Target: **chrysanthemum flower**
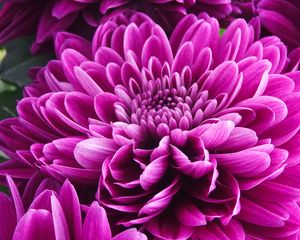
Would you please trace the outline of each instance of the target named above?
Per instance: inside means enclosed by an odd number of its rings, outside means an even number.
[[[258,0],[252,1],[249,0],[245,1],[233,1],[233,16],[243,17],[249,19],[252,17],[258,16],[258,18],[263,28],[263,32],[265,32],[265,34],[278,36],[283,41],[292,49],[300,46],[300,29],[299,25],[300,3],[299,1],[287,0]]]
[[[99,202],[106,210],[114,233],[121,226],[128,228],[137,227],[149,237],[161,239],[236,239],[294,239],[300,228],[300,210],[297,203],[300,199],[299,164],[300,116],[299,59],[287,55],[286,46],[276,37],[268,37],[255,41],[255,31],[242,19],[234,21],[221,37],[217,20],[206,16],[202,20],[190,14],[178,24],[169,40],[162,28],[142,14],[127,12],[98,27],[91,44],[77,36],[65,33],[58,34],[56,41],[57,60],[52,61],[38,73],[36,82],[25,89],[26,96],[18,105],[18,117],[1,122],[1,147],[12,158],[1,168],[1,172],[8,172],[16,177],[27,177],[21,169],[26,164],[30,176],[30,169],[38,169],[62,181],[66,178],[81,184],[94,184],[100,175],[97,197]]]
[[[62,1],[47,0],[43,1],[29,0],[20,1],[16,0],[8,1],[0,0],[4,2],[4,6],[0,11],[0,44],[12,39],[27,34],[36,33],[36,38],[31,50],[34,53],[46,47],[48,42],[52,40],[54,33],[67,29],[82,35],[88,36],[92,29],[98,25],[100,19],[104,16],[108,15],[106,19],[110,17],[110,13],[117,9],[127,8],[131,8],[146,12],[149,15],[164,28],[170,30],[186,13],[187,9],[196,13],[202,12],[206,12],[216,17],[222,18],[231,13],[232,8],[229,0],[217,0],[213,1],[201,0],[144,0],[140,1],[132,0],[60,0]]]
[[[0,236],[1,240],[55,240],[59,239],[64,240],[93,240],[97,239],[126,240],[132,239],[139,240],[148,240],[144,234],[139,232],[134,228],[128,229],[113,237],[110,228],[105,210],[95,201],[89,207],[80,205],[77,194],[72,184],[67,181],[60,187],[55,190],[51,190],[49,183],[50,180],[46,179],[39,185],[35,181],[34,184],[39,186],[36,192],[35,197],[27,210],[24,205],[24,196],[28,195],[28,191],[32,191],[33,183],[29,183],[22,198],[14,182],[11,177],[7,176],[8,183],[12,197],[8,196],[0,192]],[[84,220],[82,217],[81,207],[85,209]],[[37,180],[36,178],[31,180]]]

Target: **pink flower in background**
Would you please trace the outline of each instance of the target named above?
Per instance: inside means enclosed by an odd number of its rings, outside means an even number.
[[[193,15],[186,16],[176,27],[169,39],[163,29],[143,14],[126,11],[99,26],[91,43],[78,36],[67,33],[60,33],[56,36],[55,47],[58,59],[51,61],[37,73],[34,83],[24,89],[25,97],[18,105],[18,117],[0,122],[0,148],[12,159],[1,164],[1,173],[8,173],[14,177],[27,179],[38,170],[62,182],[67,178],[78,185],[94,187],[100,178],[97,199],[107,214],[112,232],[120,233],[119,229],[137,227],[150,238],[167,239],[295,239],[300,228],[300,210],[297,203],[300,199],[299,164],[299,139],[300,95],[298,63],[300,57],[294,53],[287,55],[287,49],[279,39],[273,36],[256,40],[257,35],[254,29],[241,19],[235,20],[221,37],[217,20],[204,15],[199,19]],[[95,202],[94,207],[100,208]]]
[[[54,33],[67,29],[72,32],[75,32],[88,37],[91,32],[93,32],[93,27],[97,27],[101,18],[106,15],[109,18],[113,10],[120,8],[131,8],[147,12],[155,20],[161,24],[165,29],[172,29],[177,22],[186,14],[186,8],[193,6],[197,6],[197,12],[202,11],[207,11],[218,16],[224,16],[229,14],[231,9],[229,0],[220,0],[211,2],[204,0],[194,1],[196,0],[178,1],[173,0],[165,1],[155,0],[151,1],[115,0],[69,0],[55,1],[51,0],[41,1],[32,0],[18,1],[19,0],[6,1],[2,0],[0,2],[4,2],[4,6],[0,11],[0,44],[20,36],[28,34],[36,33],[36,38],[31,50],[34,53],[41,51],[46,47],[52,39]]]
[[[51,0],[43,1],[29,0],[21,1],[15,0],[4,2],[4,5],[0,12],[0,44],[22,35],[36,33],[36,38],[31,50],[35,53],[42,50],[47,47],[52,40],[55,33],[63,30],[67,30],[84,36],[88,39],[102,18],[105,21],[125,8],[135,9],[146,13],[166,30],[171,31],[180,19],[188,13],[198,14],[202,12],[205,12],[212,16],[222,20],[226,18],[226,22],[230,22],[235,18],[242,17],[248,20],[257,16],[263,28],[262,30],[264,35],[275,35],[279,37],[292,49],[299,47],[300,31],[298,19],[300,12],[300,5],[299,1],[285,0],[248,0],[244,1],[232,0],[188,0],[184,1],[174,0],[145,0],[141,1],[127,0],[71,0],[55,1]]]
[[[204,12],[218,19],[222,19],[232,13],[233,8],[232,4],[232,0],[194,0],[194,5],[188,8],[188,12],[191,13],[198,14]]]
[[[284,43],[288,45],[291,50],[300,46],[300,22],[299,18],[300,12],[300,0],[248,0],[246,1],[233,1],[233,11],[232,15],[236,17],[242,17],[249,20],[252,17],[258,16],[257,17],[263,27],[262,31],[263,35],[275,35],[279,37]]]
[[[71,0],[55,1],[49,0],[43,1],[27,0],[23,1],[14,0],[10,1],[3,1],[4,5],[0,11],[0,43],[4,43],[14,38],[28,34],[36,34],[36,38],[31,50],[35,53],[44,49],[52,38],[53,33],[67,29],[74,23],[77,29],[80,25],[79,12],[86,7],[86,5],[96,1],[75,1]],[[88,15],[95,13],[90,10]],[[86,28],[89,26],[86,24]],[[83,30],[79,30],[80,33]]]

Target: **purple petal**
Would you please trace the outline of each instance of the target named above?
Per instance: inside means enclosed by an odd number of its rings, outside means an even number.
[[[194,52],[194,46],[191,42],[187,42],[183,44],[178,51],[174,59],[174,61],[172,67],[172,72],[176,72],[181,73],[184,67],[187,66],[191,68],[193,64]],[[185,61],[182,61],[182,59],[185,59]]]
[[[236,102],[253,97],[262,95],[266,88],[268,83],[268,74],[270,70],[271,66],[270,62],[266,60],[261,60],[263,61],[258,61],[248,67],[244,70],[243,71],[243,83],[238,95],[234,101]]]
[[[260,204],[250,200],[250,199],[245,198],[241,198],[241,202],[242,206],[241,211],[239,215],[239,218],[247,222],[256,224],[256,225],[272,227],[278,227],[283,226],[286,219],[281,213],[277,212],[275,212],[271,211],[276,209],[274,209],[265,207],[260,205]]]
[[[55,239],[55,236],[53,222],[51,213],[45,210],[38,210],[30,209],[20,220],[18,223],[14,233],[13,240],[18,240],[22,239],[27,240],[36,240]]]
[[[60,203],[63,210],[65,214],[65,217],[67,221],[70,235],[70,239],[79,240],[81,239],[82,233],[81,211],[78,197],[74,187],[73,187],[69,181],[66,181],[62,187],[61,191],[60,192]]]
[[[146,235],[138,231],[134,228],[133,228],[126,230],[120,233],[111,239],[114,240],[142,240],[146,240],[148,239]]]
[[[191,202],[189,201],[183,201],[185,202],[180,202],[176,208],[176,215],[179,222],[185,225],[190,226],[202,226],[207,224],[205,215]]]
[[[96,239],[103,240],[107,240],[111,239],[111,232],[109,224],[105,210],[101,207],[99,205],[97,202],[93,202],[89,208],[87,212],[85,220],[83,224],[83,240],[92,240]]]
[[[17,222],[15,209],[12,201],[9,196],[3,193],[0,193],[0,235],[2,240],[11,240],[13,236],[13,235],[16,225]]]
[[[183,239],[183,240],[187,239],[191,236],[193,232],[193,228],[189,226],[186,226],[177,222],[176,218],[173,217],[172,214],[168,214],[170,215],[164,215],[160,217],[158,217],[146,223],[146,229],[150,232],[155,236],[162,239]]]
[[[223,93],[231,93],[236,85],[237,85],[238,77],[238,67],[236,63],[231,61],[228,61],[221,64],[216,68],[214,70],[209,76],[208,78],[205,82],[202,87],[202,90],[208,90],[211,98],[216,97],[218,94]]]
[[[75,66],[74,69],[74,73],[77,80],[78,78],[79,83],[81,86],[85,91],[87,93],[92,96],[95,96],[103,91],[91,76],[88,75],[81,67]]]
[[[104,138],[91,138],[78,143],[75,148],[74,153],[76,159],[80,165],[88,169],[99,169],[101,166],[106,157],[107,157],[116,151],[118,148],[114,140],[109,139],[102,137]]]
[[[228,138],[223,144],[218,147],[219,150],[223,152],[235,152],[250,148],[256,145],[258,138],[256,134],[253,130],[246,128],[239,127],[235,127]]]
[[[234,123],[231,121],[221,121],[219,122],[208,127],[208,128],[205,132],[200,135],[206,149],[212,149],[217,147],[227,141],[231,133],[234,129]]]
[[[61,60],[63,64],[64,70],[64,71],[70,82],[74,86],[74,90],[75,89],[82,92],[84,90],[78,80],[75,76],[74,69],[75,66],[78,66],[83,62],[87,60],[87,58],[80,53],[72,49],[66,49],[62,54]]]
[[[246,150],[247,151],[236,152],[238,153],[222,154],[214,154],[214,156],[217,160],[218,164],[219,164],[229,170],[234,174],[244,177],[249,177],[254,176],[266,170],[270,165],[270,157],[268,153],[256,151]]]
[[[67,224],[63,209],[59,201],[55,195],[52,195],[51,198],[51,206],[53,222],[54,228],[55,236],[59,237],[62,240],[70,240],[69,231]]]
[[[225,226],[216,223],[212,223],[205,227],[202,227],[197,229],[195,235],[201,238],[203,237],[201,236],[205,236],[205,239],[216,240],[222,239],[223,240],[234,240],[232,239],[240,240],[244,240],[245,238],[245,233],[242,226],[241,226],[239,222],[235,220],[231,220],[229,224]]]
[[[104,122],[110,123],[111,122],[115,122],[116,120],[114,105],[114,103],[118,101],[118,98],[114,95],[110,93],[102,93],[98,95],[97,95],[94,101],[95,101],[95,110],[99,118]]]
[[[197,161],[193,161],[188,158],[183,152],[176,147],[175,146],[171,146],[171,153],[172,159],[174,162],[174,168],[178,170],[184,174],[192,178],[200,178],[208,173],[213,170],[213,164],[206,159],[198,159]]]
[[[76,1],[68,0],[63,0],[58,2],[57,2],[54,6],[52,10],[52,15],[57,18],[60,19],[66,16],[71,13],[76,12],[82,8],[84,7],[84,5]]]
[[[20,194],[14,182],[10,176],[8,175],[6,175],[6,177],[8,184],[9,188],[11,192],[15,207],[16,211],[17,222],[18,220],[19,222],[21,218],[24,214],[25,213],[23,204],[21,199]]]
[[[151,187],[160,181],[163,177],[168,167],[168,160],[169,156],[167,155],[166,155],[158,158],[153,161],[145,168],[143,172],[140,176],[140,183],[144,190],[145,188],[146,192],[147,190],[151,189]]]
[[[180,180],[177,175],[173,180],[171,184],[161,191],[154,195],[154,197],[149,200],[140,210],[139,214],[142,215],[146,214],[152,216],[154,216],[160,213],[169,205],[171,201],[173,196],[178,192],[181,184]]]

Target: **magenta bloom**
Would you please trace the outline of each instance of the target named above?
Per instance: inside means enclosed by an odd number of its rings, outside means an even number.
[[[48,42],[53,39],[53,35],[57,32],[68,29],[68,31],[74,32],[88,37],[93,28],[99,26],[99,20],[104,16],[108,16],[105,19],[109,18],[114,10],[125,8],[131,8],[145,12],[149,15],[165,29],[171,30],[181,18],[186,15],[187,9],[196,13],[203,12],[207,12],[211,15],[217,17],[222,18],[231,13],[232,8],[229,0],[217,0],[213,1],[201,0],[152,0],[148,1],[122,0],[62,0],[58,1],[50,0],[39,1],[33,0],[25,0],[21,1],[15,0],[8,1],[0,0],[5,2],[3,7],[0,11],[0,44],[12,39],[27,34],[36,33],[36,38],[31,50],[34,53],[46,47]]]
[[[300,46],[300,29],[299,25],[300,5],[300,1],[286,0],[255,0],[251,1],[250,0],[246,1],[233,1],[234,8],[233,14],[234,16],[247,18],[249,19],[252,17],[257,16],[263,28],[263,33],[269,35],[276,35],[292,49]]]
[[[47,0],[43,1],[29,0],[22,1],[14,0],[8,1],[0,0],[4,4],[0,12],[0,43],[4,43],[9,40],[28,34],[36,34],[36,38],[31,50],[35,53],[46,47],[48,42],[52,39],[54,32],[61,31],[67,29],[74,23],[76,28],[80,28],[81,22],[79,13],[84,13],[84,9],[86,9],[87,5],[93,5],[92,3],[98,0],[77,1],[69,0],[57,1]],[[88,22],[92,24],[92,19],[91,15],[94,13],[90,9],[85,17],[91,21]],[[84,30],[81,34],[87,34]],[[86,24],[85,29],[89,26]]]
[[[113,237],[110,228],[105,210],[96,202],[93,202],[90,207],[86,207],[86,213],[83,221],[78,197],[74,188],[70,182],[66,181],[61,188],[54,190],[50,190],[49,181],[44,180],[39,186],[34,199],[26,211],[23,203],[24,196],[28,195],[28,189],[32,190],[32,186],[27,186],[22,200],[20,193],[13,181],[8,175],[7,180],[12,194],[12,198],[0,192],[0,222],[2,223],[0,229],[0,236],[1,240],[55,240],[59,239],[64,240],[89,240],[100,239],[123,240],[135,239],[136,240],[147,240],[147,237],[133,228],[124,231]]]
[[[78,185],[95,186],[100,176],[97,200],[106,211],[113,232],[119,233],[120,227],[127,228],[137,227],[151,239],[234,239],[295,239],[300,229],[300,210],[298,204],[300,197],[299,167],[300,113],[299,58],[294,54],[288,56],[286,46],[276,37],[267,37],[256,41],[255,30],[242,19],[235,20],[221,37],[217,20],[203,15],[204,20],[190,14],[178,24],[169,39],[163,29],[141,13],[126,12],[99,26],[91,43],[75,35],[64,33],[58,34],[55,43],[58,60],[51,61],[37,74],[35,83],[24,88],[26,97],[18,104],[18,117],[0,122],[0,144],[3,151],[12,159],[1,165],[1,173],[8,173],[17,178],[28,178],[35,172],[40,171],[62,182],[67,178]]]

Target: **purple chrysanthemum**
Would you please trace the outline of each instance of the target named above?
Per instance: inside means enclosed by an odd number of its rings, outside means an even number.
[[[217,20],[203,15],[204,19],[189,15],[178,24],[169,39],[161,28],[142,13],[125,12],[100,26],[94,36],[92,44],[77,36],[65,33],[58,34],[56,40],[56,51],[58,58],[39,71],[35,83],[25,88],[25,97],[18,105],[18,117],[0,122],[0,147],[12,159],[1,165],[1,173],[7,173],[18,178],[27,178],[37,171],[41,171],[61,181],[67,178],[79,185],[95,185],[100,177],[97,199],[107,212],[113,232],[118,232],[119,225],[127,228],[136,227],[150,237],[161,239],[236,239],[295,239],[300,229],[300,209],[297,203],[300,198],[299,166],[300,114],[299,56],[293,55],[287,56],[286,46],[276,37],[267,37],[256,41],[255,32],[245,21],[240,19],[233,22],[221,37]]]
[[[90,206],[80,205],[78,197],[74,187],[69,181],[65,181],[62,186],[56,182],[50,179],[45,179],[38,185],[38,176],[34,176],[28,183],[22,196],[12,178],[7,175],[7,181],[11,192],[12,198],[0,192],[0,234],[1,240],[50,240],[54,239],[69,240],[93,240],[97,239],[118,240],[147,240],[147,237],[133,228],[125,230],[113,237],[105,211],[95,200]],[[31,194],[35,195],[31,201],[29,206],[24,205]],[[85,208],[83,215],[81,208]]]
[[[205,11],[216,17],[224,17],[231,13],[231,9],[230,0],[217,0],[213,1],[203,0],[151,0],[147,1],[125,0],[62,0],[58,1],[50,0],[41,1],[31,0],[26,0],[22,1],[14,0],[8,1],[0,0],[0,3],[4,1],[4,5],[0,12],[0,44],[12,39],[27,34],[36,33],[36,38],[31,50],[35,53],[46,47],[48,42],[52,40],[54,33],[67,29],[70,31],[78,33],[87,37],[94,27],[98,26],[100,18],[108,14],[108,18],[113,9],[132,8],[145,12],[158,22],[166,29],[172,29],[174,26],[186,13],[187,8],[190,8],[197,13]]]
[[[263,28],[263,33],[270,35],[276,35],[292,49],[296,48],[300,46],[300,28],[299,26],[300,22],[299,18],[300,12],[300,0],[254,0],[240,1],[236,0],[238,1],[233,1],[233,16],[241,17],[249,19],[256,16],[259,20]]]

